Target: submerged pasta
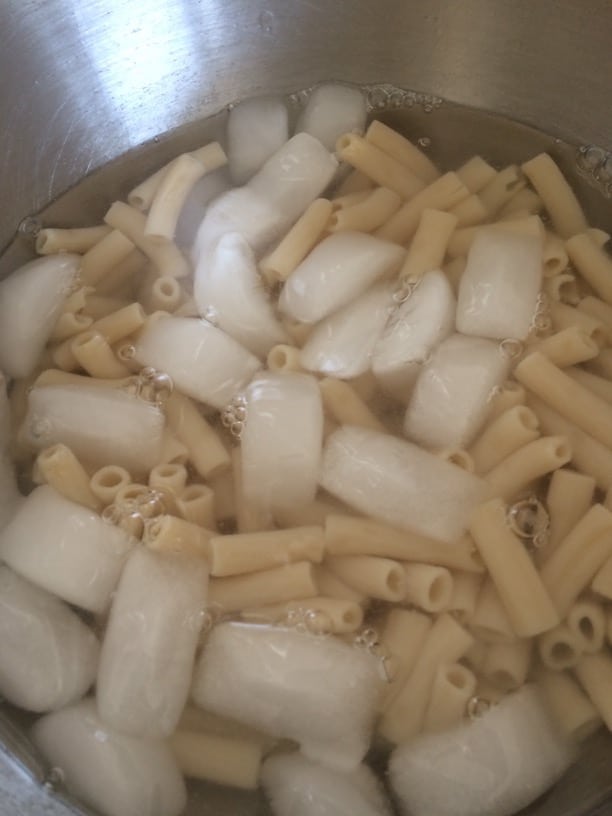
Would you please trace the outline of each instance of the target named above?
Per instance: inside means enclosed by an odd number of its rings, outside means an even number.
[[[444,752],[474,742],[476,770],[483,764],[492,732],[471,722],[492,707],[487,722],[506,722],[504,711],[529,709],[549,736],[541,741],[543,775],[523,788],[516,773],[505,774],[503,797],[471,790],[460,813],[508,815],[507,802],[525,804],[556,779],[572,759],[572,746],[603,722],[611,729],[609,625],[611,606],[612,514],[598,491],[612,485],[612,420],[607,379],[612,331],[604,305],[612,301],[612,262],[588,229],[585,213],[550,155],[498,171],[478,156],[444,174],[419,147],[378,121],[363,134],[359,92],[332,85],[314,99],[298,135],[290,139],[282,99],[248,108],[248,121],[267,138],[261,150],[230,133],[230,168],[234,177],[251,179],[205,205],[191,260],[174,241],[194,189],[227,158],[217,142],[179,156],[109,208],[104,225],[82,232],[44,230],[37,270],[60,270],[62,290],[51,292],[47,312],[27,266],[1,285],[5,313],[25,290],[35,319],[46,317],[27,353],[4,344],[0,362],[13,381],[1,397],[0,479],[12,486],[14,462],[33,493],[1,509],[0,554],[8,580],[0,576],[0,609],[11,606],[10,587],[24,581],[24,593],[45,591],[96,615],[102,658],[89,654],[86,676],[69,697],[38,690],[35,704],[0,673],[0,691],[9,701],[38,712],[71,705],[37,724],[35,738],[49,763],[69,765],[68,787],[105,816],[122,816],[120,801],[83,777],[99,725],[113,746],[131,745],[163,767],[161,816],[177,815],[183,801],[180,774],[249,789],[271,783],[270,768],[292,768],[291,796],[307,795],[315,780],[326,780],[316,796],[322,814],[336,790],[344,803],[359,802],[369,746],[398,745],[393,779],[401,808],[416,807],[398,774],[397,756],[420,762],[423,746]],[[137,814],[158,814],[148,793],[155,780],[138,765],[140,778],[124,789]],[[573,287],[549,285],[552,254],[564,270],[568,255],[576,267]],[[420,814],[438,786],[437,768],[428,764]],[[190,689],[202,719],[180,715]],[[0,629],[0,649],[16,643],[10,626]],[[289,807],[275,787],[270,796],[279,816]],[[77,698],[95,681],[95,695],[79,705]],[[548,232],[537,214],[543,207],[553,222]],[[294,758],[264,760],[272,748]],[[108,766],[102,777],[117,781],[120,769]],[[374,790],[380,813],[391,806]]]

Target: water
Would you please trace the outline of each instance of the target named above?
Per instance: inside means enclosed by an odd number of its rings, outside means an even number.
[[[612,155],[594,145],[574,145],[509,119],[454,104],[435,96],[384,84],[372,84],[363,87],[370,113],[415,141],[442,170],[454,169],[477,152],[499,169],[510,163],[520,163],[544,149],[552,154],[575,188],[591,226],[609,227],[612,195]],[[125,195],[136,183],[177,154],[221,137],[229,107],[205,122],[187,125],[171,133],[157,136],[150,142],[94,172],[39,213],[24,217],[13,241],[0,260],[0,276],[34,256],[33,245],[41,226],[88,225],[100,221],[110,202]],[[229,793],[200,784],[191,784],[194,792],[186,814],[207,813],[227,814],[237,812],[261,816],[267,812],[259,794]],[[595,753],[577,770],[591,780],[582,797],[585,804],[595,788],[602,788],[609,775],[607,763],[599,761],[600,753]],[[526,811],[534,816],[557,816],[565,797],[561,790]],[[293,122],[313,90],[309,87],[289,94],[287,99]],[[513,518],[514,522],[533,537],[533,518],[534,508],[538,527],[545,525],[539,509],[529,505],[527,517]],[[64,782],[61,770],[51,768],[44,779],[45,787],[54,790]],[[274,21],[263,13],[259,22],[263,33],[273,33]],[[205,630],[213,626],[220,617],[218,610],[211,609],[206,613]],[[486,702],[475,698],[470,712],[471,716],[478,716]],[[232,416],[233,432],[238,438],[244,416]],[[28,724],[31,717],[17,714],[10,717],[19,723]],[[377,650],[377,640],[371,638],[362,645],[371,650]],[[382,654],[381,665],[386,669],[387,656]],[[0,741],[6,738],[0,721]],[[233,532],[231,524],[219,531]],[[215,314],[209,314],[206,318],[215,322]],[[232,412],[243,409],[241,405],[235,405]],[[601,768],[600,779],[595,772]]]

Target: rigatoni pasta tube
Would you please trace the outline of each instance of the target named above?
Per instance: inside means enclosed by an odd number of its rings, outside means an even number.
[[[581,645],[575,633],[569,629],[568,625],[564,623],[541,635],[538,639],[538,651],[543,665],[553,670],[559,671],[571,668],[576,665],[582,653]]]
[[[367,555],[384,557],[404,561],[426,563],[473,572],[483,572],[483,567],[472,551],[469,542],[460,542],[450,545],[412,533],[397,530],[384,524],[367,519],[330,513],[325,520],[325,538],[328,552],[333,555]]]
[[[573,191],[554,160],[546,153],[541,153],[523,164],[521,168],[541,198],[550,216],[555,229],[564,239],[587,229],[587,223],[581,207]]]
[[[436,179],[440,174],[433,162],[419,148],[395,130],[378,120],[374,120],[370,124],[365,135],[366,140],[379,148],[407,167],[425,182],[430,183]]]
[[[330,216],[326,226],[330,233],[345,230],[355,230],[363,232],[371,232],[381,226],[398,210],[402,203],[402,198],[395,192],[385,187],[377,187],[362,201],[351,206],[334,211]]]
[[[437,456],[454,465],[470,473],[475,473],[475,465],[470,453],[460,448],[446,448],[436,452]]]
[[[177,505],[181,516],[188,521],[211,530],[216,529],[215,500],[215,494],[211,487],[201,484],[190,484],[183,489],[177,500]]]
[[[107,272],[111,270],[131,254],[135,247],[134,243],[119,230],[113,229],[86,252],[81,261],[79,271],[80,279],[84,285],[94,285],[104,278]]]
[[[182,491],[186,484],[188,475],[187,470],[182,464],[168,464],[166,463],[157,465],[150,471],[148,480],[149,486],[164,488],[168,489],[178,496]]]
[[[437,732],[446,730],[462,720],[465,715],[468,702],[474,694],[476,687],[476,677],[468,668],[459,663],[454,663],[446,665],[439,666],[435,673],[432,684],[430,698],[425,715],[423,726],[424,732]]]
[[[287,623],[293,614],[297,613],[298,621],[302,615],[306,626],[311,633],[325,633],[344,634],[356,631],[362,625],[364,612],[360,605],[354,601],[336,598],[318,596],[313,598],[306,598],[257,608],[241,610],[241,620],[252,622]]]
[[[88,331],[80,334],[75,338],[71,346],[72,353],[81,367],[93,377],[115,379],[129,376],[130,370],[121,363],[115,356],[109,344],[100,333],[93,331]]]
[[[517,405],[495,418],[484,430],[471,447],[470,451],[477,473],[486,473],[515,451],[538,438],[539,434],[539,423],[534,413],[524,405]]]
[[[612,557],[611,555],[600,569],[595,576],[591,585],[592,590],[599,595],[612,602]]]
[[[192,400],[175,390],[165,404],[165,408],[168,424],[178,438],[188,449],[190,460],[199,474],[205,478],[211,478],[230,467],[230,457],[215,431],[200,413]]]
[[[267,356],[266,362],[269,369],[273,371],[303,371],[300,361],[300,351],[297,347],[285,344],[277,344],[270,349]]]
[[[209,543],[215,533],[178,517],[170,515],[161,515],[149,520],[145,527],[144,541],[147,547],[155,552],[178,553],[208,558],[210,552]]]
[[[426,207],[422,212],[417,229],[410,244],[406,258],[399,274],[399,279],[412,280],[419,280],[425,273],[439,268],[443,262],[446,252],[447,243],[457,224],[457,217],[447,212]]]
[[[568,469],[562,468],[553,473],[549,484],[546,501],[550,521],[547,542],[538,549],[536,556],[537,562],[541,565],[549,558],[565,537],[584,515],[591,506],[596,485],[594,478]]]
[[[589,584],[603,564],[612,554],[612,513],[599,504],[595,504],[585,515],[559,545],[541,569],[541,578],[561,617],[565,617],[580,594]]]
[[[579,305],[580,297],[580,292],[578,283],[575,275],[568,272],[564,272],[544,279],[544,294],[548,296],[551,300],[574,306]]]
[[[259,262],[259,268],[265,280],[269,283],[286,280],[320,239],[332,213],[332,204],[328,199],[319,198],[312,202],[277,246]]]
[[[223,578],[211,578],[209,586],[209,603],[218,605],[226,612],[235,612],[247,608],[289,601],[291,600],[316,596],[318,591],[314,578],[313,564],[303,561],[247,574]]]
[[[423,564],[404,564],[405,588],[404,602],[418,607],[430,613],[435,613],[447,610],[450,606],[453,590],[453,577],[447,568]]]
[[[541,669],[536,676],[536,681],[542,690],[548,705],[557,724],[561,730],[568,738],[579,742],[584,740],[598,729],[601,724],[601,718],[596,709],[569,673]]]
[[[418,193],[401,207],[389,221],[375,232],[376,236],[401,244],[407,244],[417,229],[422,212],[427,208],[442,210],[448,210],[469,196],[469,191],[454,172],[449,172],[433,182]]]
[[[404,598],[406,590],[406,584],[404,572],[401,565],[397,562],[389,559],[370,556],[331,556],[326,559],[326,565],[340,580],[369,597],[392,602],[399,602]]]
[[[95,321],[87,331],[101,335],[110,346],[135,332],[143,326],[146,318],[144,311],[139,303],[134,302],[118,310]],[[78,361],[71,347],[78,336],[66,339],[52,350],[52,359],[58,367],[67,371],[71,371],[78,367]]]
[[[556,234],[547,231],[542,251],[543,276],[548,278],[561,273],[567,267],[569,260],[568,254],[563,241]]]
[[[128,486],[132,481],[130,474],[125,468],[114,465],[109,465],[101,468],[92,474],[90,481],[90,489],[103,505],[107,506],[113,503],[119,491],[123,488]]]
[[[578,310],[590,315],[604,324],[607,329],[607,341],[609,345],[612,344],[612,306],[600,299],[600,298],[589,295],[579,300],[576,307]]]
[[[482,584],[476,602],[475,609],[470,621],[470,627],[474,635],[486,643],[507,643],[516,639],[516,635],[509,617],[493,581],[488,576]]]
[[[553,363],[561,368],[567,367],[593,359],[600,353],[599,345],[588,333],[578,326],[574,325],[560,331],[539,342],[534,349],[543,354]]]
[[[144,307],[150,313],[161,310],[172,313],[177,309],[183,298],[183,291],[177,279],[168,275],[164,275],[152,281],[148,290],[141,298]]]
[[[612,730],[612,696],[610,692],[612,685],[612,658],[608,652],[601,652],[593,655],[584,655],[579,662],[575,669],[578,679],[605,723],[608,729]]]
[[[516,165],[511,165],[499,171],[479,192],[479,195],[483,204],[486,208],[490,217],[496,215],[509,200],[519,191],[526,186],[526,182],[520,172]]]
[[[522,361],[515,369],[515,375],[519,381],[562,416],[574,423],[586,433],[592,436],[606,446],[612,449],[612,406],[590,392],[565,374],[542,354],[535,352]]]
[[[588,653],[595,653],[603,649],[606,636],[606,618],[602,604],[591,600],[584,599],[576,602],[570,610],[567,616],[567,625],[577,638],[583,652]]]
[[[73,252],[81,254],[88,251],[112,230],[107,224],[98,226],[75,228],[42,228],[36,236],[35,249],[40,256],[62,252]]]
[[[56,444],[40,452],[36,461],[39,473],[43,480],[68,499],[98,511],[101,506],[101,502],[91,489],[89,476],[77,458],[65,444]]]
[[[506,692],[516,690],[525,683],[530,668],[533,643],[531,639],[519,639],[510,643],[491,644],[487,650],[480,671],[484,678],[497,687]]]
[[[182,154],[172,161],[165,172],[153,197],[146,222],[144,235],[156,242],[173,241],[177,222],[180,212],[189,193],[197,181],[204,176],[207,170],[204,164],[190,154]],[[218,143],[213,143],[208,147],[215,148],[219,154],[219,159],[214,166],[218,167],[226,161],[225,154]]]
[[[477,193],[487,185],[497,175],[497,171],[487,162],[480,156],[476,155],[460,166],[456,173],[462,182],[468,189],[471,193]]]
[[[386,433],[386,429],[362,399],[358,395],[350,384],[344,381],[332,378],[324,378],[319,383],[324,409],[340,424],[357,425]]]
[[[380,710],[384,710],[403,685],[418,660],[424,640],[432,625],[432,621],[430,617],[418,611],[399,608],[393,608],[386,615],[380,631],[380,642],[388,653],[392,655],[395,663],[395,673],[383,691]]]
[[[607,341],[608,331],[606,325],[603,321],[589,313],[564,303],[556,301],[552,301],[549,305],[549,310],[553,325],[556,331],[577,326],[587,333],[599,346],[603,348]]]
[[[256,789],[259,782],[259,772],[262,759],[263,747],[260,742],[201,732],[176,730],[167,741],[182,773],[189,778],[203,779],[219,784],[250,790]]]
[[[612,261],[605,251],[595,243],[590,235],[584,234],[575,235],[566,242],[566,247],[570,258],[580,274],[600,297],[608,304],[612,304]]]
[[[111,205],[104,218],[105,222],[114,228],[119,230],[149,258],[156,267],[160,275],[171,275],[175,277],[184,277],[190,273],[190,267],[186,259],[175,244],[171,242],[167,242],[160,244],[145,235],[146,216],[123,202],[117,201]]]
[[[404,199],[410,199],[425,186],[425,182],[406,166],[370,142],[356,134],[348,133],[339,137],[336,144],[336,151],[339,159],[346,162],[362,172],[379,185],[391,189]]]
[[[418,660],[403,686],[387,708],[380,720],[379,729],[381,734],[391,742],[398,743],[416,736],[422,729],[425,716],[431,693],[431,686],[436,672],[440,665],[451,663],[460,660],[473,643],[473,637],[448,614],[441,614],[431,628],[424,641]]]
[[[559,617],[545,586],[521,542],[510,530],[506,521],[507,507],[502,499],[496,498],[481,505],[474,511],[470,526],[470,532],[489,571],[515,631],[520,637],[530,637],[550,629],[559,622]]]
[[[275,518],[280,527],[310,526],[324,526],[328,515],[348,512],[348,509],[340,502],[330,496],[321,495],[317,497],[310,503],[292,508],[285,508],[276,511]]]
[[[542,437],[523,446],[509,455],[486,474],[486,480],[491,488],[491,494],[508,500],[525,488],[533,481],[569,462],[573,456],[569,441],[564,436]]]
[[[210,540],[211,566],[211,575],[218,577],[252,572],[298,561],[311,561],[319,564],[323,560],[324,546],[324,536],[322,527],[313,526],[263,532],[245,533],[217,536]]]

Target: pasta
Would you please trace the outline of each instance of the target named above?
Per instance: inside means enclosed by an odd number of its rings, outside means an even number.
[[[559,616],[547,591],[547,586],[539,576],[520,541],[515,537],[506,524],[506,505],[499,499],[493,499],[477,508],[472,517],[470,531],[496,586],[516,634],[522,637],[529,637],[546,631],[558,623]]]
[[[518,405],[501,414],[490,423],[477,439],[470,449],[476,472],[483,473],[490,471],[518,449],[537,439],[539,432],[539,425],[537,417],[530,409],[522,405]]]
[[[537,558],[539,564],[544,563],[552,554],[566,536],[586,513],[592,503],[596,484],[594,478],[564,468],[554,471],[549,484],[546,502],[550,520],[548,534],[546,543],[538,549]]]
[[[378,120],[374,120],[369,126],[365,135],[365,139],[407,167],[426,183],[432,183],[440,174],[433,162],[417,147],[399,133]]]
[[[584,655],[576,666],[576,674],[581,684],[608,728],[612,730],[612,702],[609,691],[612,680],[612,658],[605,652],[591,655]]]
[[[417,229],[422,214],[425,209],[449,210],[469,196],[470,192],[456,173],[450,172],[433,181],[430,185],[421,190],[402,206],[388,222],[376,231],[376,236],[405,245],[413,236]]]
[[[565,616],[582,591],[586,588],[601,567],[612,554],[612,513],[599,504],[594,504],[564,539],[543,566],[540,573],[542,581],[554,603],[559,615]]]
[[[100,509],[100,501],[91,488],[88,474],[74,454],[66,445],[57,444],[40,452],[37,458],[36,463],[42,480],[54,488],[66,498],[95,510]]]
[[[431,685],[440,666],[458,661],[467,652],[473,641],[472,636],[447,614],[441,614],[426,635],[418,662],[414,666],[403,686],[382,715],[379,725],[380,734],[394,743],[402,742],[419,733],[423,726],[431,693]]]
[[[460,663],[456,663],[439,667],[436,672],[433,679],[430,698],[425,715],[423,726],[424,732],[436,732],[445,730],[463,719],[468,702],[474,694],[476,687],[476,678],[472,672]]]
[[[515,375],[520,382],[562,416],[606,446],[612,448],[612,408],[602,400],[574,381],[538,352],[534,352],[524,359],[515,370]]]
[[[611,728],[612,459],[612,261],[603,247],[609,235],[591,228],[553,159],[546,155],[498,171],[477,155],[455,171],[437,167],[419,146],[380,122],[357,126],[338,109],[321,127],[336,131],[325,146],[307,128],[249,170],[253,179],[208,204],[201,176],[228,161],[219,142],[179,155],[110,207],[100,227],[41,230],[36,249],[68,267],[64,289],[53,294],[53,319],[44,330],[43,286],[27,285],[27,267],[0,287],[0,342],[6,372],[20,374],[0,394],[0,475],[7,499],[0,506],[0,558],[38,588],[95,615],[95,632],[103,637],[101,669],[91,680],[102,725],[146,737],[163,735],[182,774],[250,790],[258,787],[261,759],[276,742],[208,712],[179,714],[195,671],[195,645],[217,645],[195,672],[196,701],[208,705],[205,683],[223,687],[225,713],[295,738],[311,759],[347,770],[368,749],[449,730],[534,680],[548,697],[562,735],[579,742],[604,722]],[[11,367],[23,357],[11,329],[18,307],[40,345],[30,370]],[[527,248],[533,292],[512,278],[513,245]],[[151,568],[118,603],[130,558]],[[221,683],[225,633],[237,645],[234,668]],[[473,283],[475,258],[481,242],[493,249]],[[413,356],[385,360],[388,337]],[[313,682],[329,706],[313,715]],[[174,657],[174,638],[190,640],[190,653]],[[445,370],[438,365],[440,345],[454,349]],[[448,402],[424,387],[437,376]],[[340,750],[315,736],[321,722]],[[475,343],[490,355],[481,366],[474,362]],[[266,318],[246,327],[258,303]],[[40,485],[20,500],[17,485]],[[186,589],[191,599],[184,620],[179,613]],[[185,251],[204,213],[191,254]],[[183,578],[165,581],[180,564]]]
[[[242,533],[213,537],[210,541],[210,554],[211,574],[216,577],[233,575],[261,570],[297,561],[311,561],[319,564],[323,557],[324,541],[322,529],[317,527],[302,527],[292,529],[255,533]]]
[[[327,566],[341,581],[367,596],[393,602],[402,601],[406,595],[406,577],[400,564],[392,560],[373,556],[333,556],[326,559]]]
[[[541,198],[550,216],[556,231],[565,239],[583,231],[587,226],[585,218],[577,198],[553,159],[547,153],[542,153],[523,164],[521,168]]]
[[[557,724],[568,737],[579,742],[585,739],[598,729],[601,723],[601,718],[596,709],[569,673],[543,669],[537,673],[537,683],[544,690],[548,703],[551,708]]]
[[[486,474],[486,478],[491,488],[492,494],[508,500],[517,494],[529,484],[536,479],[567,464],[572,457],[572,451],[570,445],[565,437],[542,437],[523,446],[505,458]]]
[[[409,199],[425,186],[425,182],[420,179],[412,170],[370,142],[355,134],[346,134],[338,139],[336,147],[338,157],[363,173],[379,185],[390,189],[397,193],[401,198]]]

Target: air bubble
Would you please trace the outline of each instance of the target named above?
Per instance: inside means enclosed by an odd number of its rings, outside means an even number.
[[[432,142],[431,143],[431,139],[428,137],[425,136],[417,138],[417,142],[418,146],[424,149],[426,149],[430,147]]]
[[[61,787],[65,780],[65,772],[60,767],[52,767],[48,772],[44,778],[43,783],[44,788],[50,791],[54,791]]]
[[[485,698],[474,696],[467,702],[466,711],[467,717],[471,720],[478,719],[488,712],[491,707],[491,702]]]
[[[503,356],[511,360],[519,357],[523,352],[523,345],[521,341],[513,338],[506,338],[500,342],[499,349]]]
[[[32,418],[30,425],[30,433],[33,438],[40,441],[41,440],[48,436],[51,431],[51,424],[48,419],[40,418]]]
[[[535,496],[528,496],[516,502],[508,508],[506,518],[510,530],[530,546],[536,548],[544,546],[547,541],[550,521],[548,512],[540,500]]]
[[[136,352],[136,347],[131,344],[125,344],[120,347],[117,352],[117,356],[120,361],[124,362],[128,362],[134,359]]]
[[[32,216],[26,216],[19,224],[17,230],[19,234],[29,238],[36,238],[42,229],[42,223],[39,218]]]
[[[213,306],[208,306],[204,311],[203,318],[204,320],[214,326],[218,326],[218,319],[219,317],[218,312]]]
[[[260,13],[258,21],[260,29],[266,33],[272,33],[274,29],[275,16],[272,11],[265,10]]]

